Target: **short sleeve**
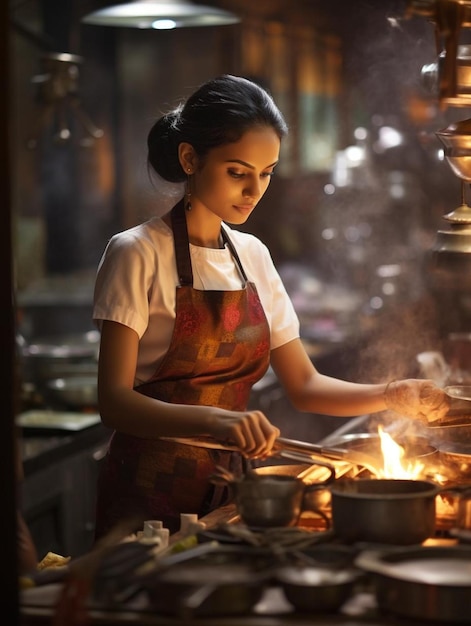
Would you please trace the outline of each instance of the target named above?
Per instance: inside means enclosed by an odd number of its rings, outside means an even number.
[[[103,320],[118,322],[135,330],[140,339],[147,328],[149,316],[149,292],[153,283],[156,260],[155,254],[148,242],[138,239],[129,233],[120,233],[112,238],[109,242],[100,261],[97,272],[94,295],[93,319],[99,328]]]

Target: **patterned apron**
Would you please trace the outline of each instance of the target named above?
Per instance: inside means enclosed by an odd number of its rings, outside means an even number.
[[[184,205],[181,201],[171,211],[179,284],[176,290],[176,319],[169,349],[153,376],[135,389],[141,393],[170,403],[215,406],[230,410],[246,410],[252,385],[261,378],[268,368],[270,345],[269,327],[255,285],[248,281],[236,250],[223,228],[221,233],[237,265],[243,280],[243,288],[235,291],[194,290]],[[174,533],[180,528],[180,513],[195,513],[202,516],[221,505],[227,497],[227,490],[213,485],[209,480],[217,463],[237,472],[242,470],[243,459],[240,454],[156,439],[145,439],[114,432],[99,476],[97,502],[96,539],[107,532],[121,519],[134,517],[139,520],[158,519]]]

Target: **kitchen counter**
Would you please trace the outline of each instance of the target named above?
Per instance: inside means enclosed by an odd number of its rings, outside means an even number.
[[[351,598],[335,614],[305,613],[296,611],[287,600],[281,587],[270,584],[250,614],[239,616],[195,617],[191,619],[192,626],[303,626],[382,626],[419,626],[424,623],[416,620],[383,614],[378,610],[374,593],[368,579],[360,579]],[[90,626],[118,626],[128,624],[138,624],[144,626],[181,626],[189,621],[176,617],[159,614],[150,606],[146,594],[141,593],[118,607],[104,607],[90,601],[87,608]],[[55,608],[62,591],[62,586],[58,584],[24,590],[21,594],[21,626],[39,626],[52,623],[52,619],[55,614]],[[230,504],[217,510],[200,520],[205,523],[207,530],[216,530],[219,524],[238,523],[238,518],[234,505]],[[72,626],[68,621],[53,622],[55,626]],[[171,537],[171,543],[176,543],[182,537],[177,533]]]
[[[371,593],[365,592],[360,593],[346,606],[343,614],[325,615],[308,613],[304,614],[294,612],[286,602],[280,589],[274,588],[268,590],[255,608],[256,613],[244,616],[232,617],[192,618],[191,626],[325,626],[395,626],[399,623],[403,626],[424,626],[423,622],[401,618],[402,619],[378,615],[375,609],[375,602]],[[175,618],[157,615],[148,608],[144,598],[137,598],[131,607],[124,607],[118,610],[101,610],[96,608],[90,609],[88,615],[91,626],[119,626],[129,624],[144,626],[185,626],[190,622]],[[21,626],[40,626],[53,623],[54,610],[45,605],[44,594],[41,599],[36,600],[36,607],[33,600],[24,600],[29,594],[24,594],[21,609]],[[57,597],[57,588],[48,592],[53,598]],[[56,626],[72,626],[69,624],[61,623]]]
[[[105,443],[111,434],[110,430],[100,423],[78,431],[58,431],[53,429],[49,431],[43,430],[39,435],[37,430],[28,431],[23,429],[20,447],[22,456],[24,475],[29,476],[46,467],[63,460],[81,451],[101,443]]]
[[[24,477],[20,484],[19,495],[19,507],[30,530],[40,557],[51,551],[67,556],[77,557],[89,550],[93,541],[96,482],[100,464],[111,432],[100,423],[75,431],[44,428],[24,428],[20,442],[20,449],[22,456]],[[84,420],[80,415],[77,420]]]

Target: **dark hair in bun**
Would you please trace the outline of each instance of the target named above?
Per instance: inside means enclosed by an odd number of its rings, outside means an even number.
[[[191,144],[199,157],[203,158],[211,149],[221,145],[238,141],[244,133],[255,126],[271,126],[281,139],[287,132],[287,125],[280,111],[267,91],[257,84],[247,79],[229,75],[224,75],[204,83],[186,102],[157,120],[149,132],[147,143],[148,147],[148,163],[161,177],[170,182],[182,182],[186,180],[186,175],[180,164],[178,156],[178,146],[182,141]]]

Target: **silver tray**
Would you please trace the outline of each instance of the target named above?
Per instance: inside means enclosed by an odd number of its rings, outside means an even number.
[[[26,429],[30,429],[76,431],[80,431],[100,423],[101,419],[99,414],[94,414],[71,412],[62,412],[43,410],[33,410],[19,414],[16,418],[16,424],[20,427]]]

